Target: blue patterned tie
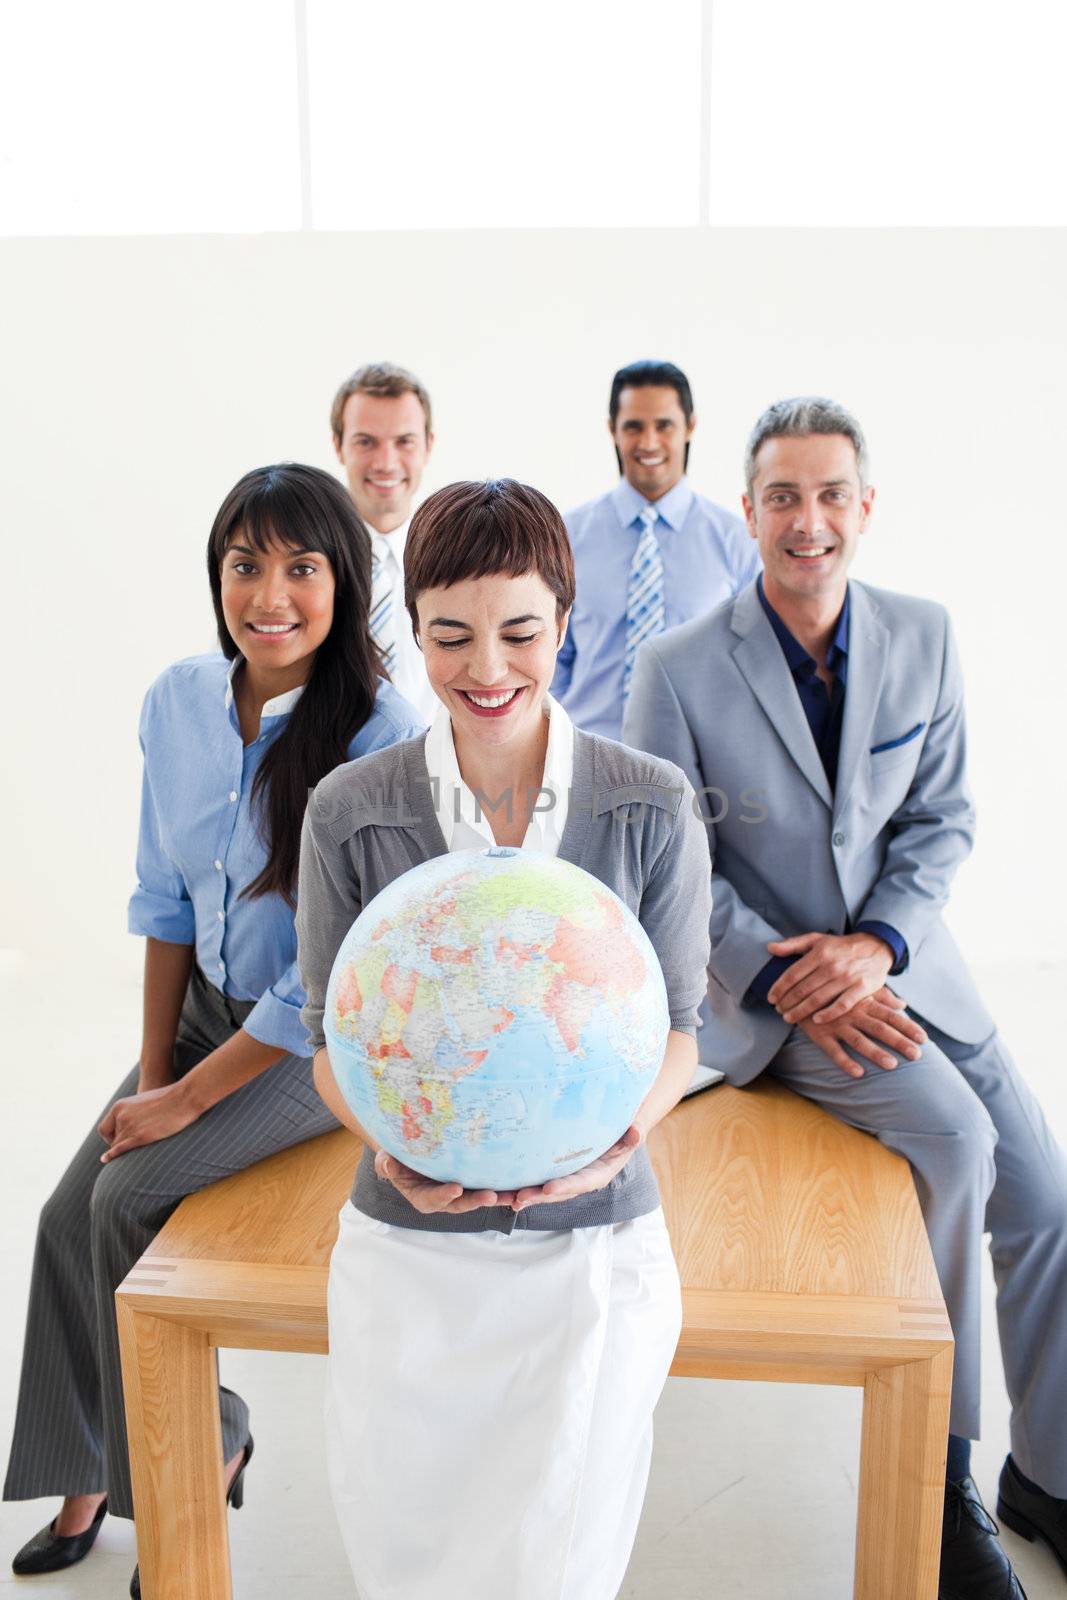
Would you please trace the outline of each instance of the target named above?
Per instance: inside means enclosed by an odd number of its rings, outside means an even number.
[[[624,704],[629,695],[635,657],[639,645],[646,639],[663,631],[665,623],[662,556],[654,530],[659,515],[653,507],[645,507],[640,514],[642,528],[630,568],[627,596],[625,648],[622,692]]]
[[[369,623],[372,636],[382,652],[386,669],[391,679],[395,671],[397,657],[394,600],[390,575],[386,566],[372,546],[372,599]]]

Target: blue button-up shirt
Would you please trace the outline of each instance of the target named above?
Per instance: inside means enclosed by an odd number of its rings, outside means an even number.
[[[195,945],[197,962],[208,980],[230,997],[257,1002],[242,1027],[259,1041],[298,1055],[310,1054],[300,1012],[306,998],[297,972],[294,912],[279,894],[243,899],[240,891],[265,868],[268,852],[249,806],[253,781],[266,751],[282,731],[301,689],[271,700],[263,708],[259,738],[245,748],[230,687],[231,664],[219,653],[187,659],[167,669],[148,690],[139,724],[144,770],[137,862],[138,885],[129,903],[129,931],[173,943]],[[389,683],[381,680],[372,714],[348,746],[351,759],[416,735],[423,727],[420,716]]]
[[[791,673],[815,744],[832,791],[836,784],[847,680],[849,629],[849,599],[847,591],[826,656],[826,667],[833,675],[833,684],[828,687],[817,675],[817,664],[791,632],[766,598],[761,575],[757,581],[758,598],[778,640]],[[859,923],[854,931],[870,933],[882,939],[892,950],[894,957],[891,973],[902,972],[907,964],[907,944],[897,930],[880,921],[866,920]],[[748,988],[748,996],[764,1000],[776,980],[797,957],[774,957],[769,959]]]
[[[608,493],[569,513],[565,519],[574,552],[577,594],[566,637],[559,654],[552,691],[581,729],[620,739],[623,711],[622,683],[625,651],[627,595],[631,565],[642,529],[640,514],[649,504],[658,514],[654,530],[663,560],[665,626],[669,628],[703,615],[744,588],[760,569],[759,553],[742,520],[694,491],[685,477],[656,502],[649,502],[624,478]]]

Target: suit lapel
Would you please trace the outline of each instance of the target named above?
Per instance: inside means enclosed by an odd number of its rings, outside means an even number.
[[[854,581],[850,586],[850,609],[847,681],[836,790],[833,807],[835,818],[847,804],[858,772],[870,742],[870,734],[881,693],[888,658],[889,632],[877,615],[875,607],[863,589]]]
[[[833,807],[833,797],[792,677],[778,641],[764,613],[754,583],[737,598],[730,623],[734,632],[742,635],[733,653],[735,661],[775,731],[794,762],[829,809]]]

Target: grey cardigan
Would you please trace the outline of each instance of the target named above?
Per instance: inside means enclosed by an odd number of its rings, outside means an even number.
[[[654,947],[664,974],[672,1029],[696,1034],[709,957],[710,881],[707,844],[688,780],[676,765],[576,729],[572,791],[559,857],[579,866],[611,888],[636,915]],[[325,778],[311,794],[303,828],[296,921],[300,970],[308,1001],[302,1013],[313,1051],[324,1046],[323,1020],[326,989],[336,952],[363,905],[409,868],[448,852],[434,808],[422,735],[342,765]],[[488,1207],[460,1214],[420,1214],[389,1182],[377,1179],[369,1150],[363,1153],[352,1194],[353,1205],[373,1219],[412,1229],[458,1232],[569,1229],[630,1220],[655,1209],[660,1198],[646,1148],[640,1147],[609,1187],[556,1204],[531,1206],[516,1214],[508,1207]]]

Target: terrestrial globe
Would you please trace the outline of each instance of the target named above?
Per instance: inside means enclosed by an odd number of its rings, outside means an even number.
[[[503,1192],[569,1174],[606,1151],[625,1131],[661,1067],[669,1029],[667,997],[657,955],[635,916],[612,891],[589,873],[556,857],[500,847],[447,854],[418,865],[390,884],[364,908],[340,947],[328,985],[324,1024],[331,1066],[340,1091],[365,1130],[392,1155],[429,1178]]]

